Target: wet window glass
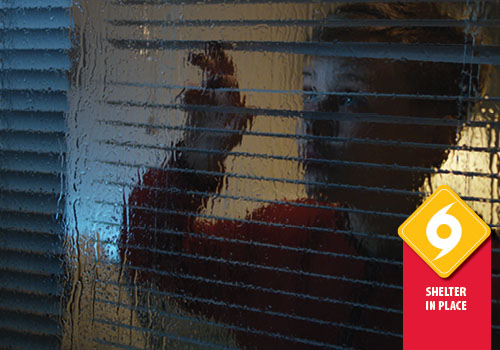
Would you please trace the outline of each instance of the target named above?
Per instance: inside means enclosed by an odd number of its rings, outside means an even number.
[[[402,348],[402,243],[396,229],[435,188],[447,183],[492,227],[492,344],[500,342],[500,320],[496,311],[500,298],[499,186],[499,11],[497,2],[405,2],[209,1],[111,0],[47,1],[6,0],[1,6],[0,81],[0,347],[54,349],[287,349]]]

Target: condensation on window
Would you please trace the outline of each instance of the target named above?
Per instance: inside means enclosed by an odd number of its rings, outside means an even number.
[[[499,149],[498,22],[496,3],[471,2],[446,5],[427,3],[244,2],[80,1],[74,2],[67,143],[66,256],[65,297],[63,303],[63,348],[79,349],[334,348],[364,349],[375,343],[390,349],[402,347],[402,274],[401,245],[396,229],[424,198],[442,183],[451,186],[497,233],[499,225],[498,153]],[[499,269],[497,245],[494,238],[493,269]],[[493,318],[493,334],[499,331],[500,321]]]

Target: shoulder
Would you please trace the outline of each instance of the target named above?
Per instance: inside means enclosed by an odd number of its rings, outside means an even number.
[[[316,227],[325,227],[336,228],[342,219],[335,207],[339,205],[335,203],[328,203],[315,201],[311,199],[299,199],[297,200],[276,202],[266,206],[259,208],[253,212],[251,216],[253,220],[260,220],[268,222],[272,222],[278,224],[297,226]]]
[[[268,244],[279,246],[285,245],[291,247],[312,248],[324,250],[352,250],[354,245],[350,237],[342,230],[346,225],[344,216],[336,210],[337,204],[320,202],[309,199],[300,199],[289,201],[277,201],[261,207],[248,214],[244,219],[230,219],[211,221],[201,220],[194,225],[194,232],[203,232],[205,236],[217,236],[221,238]]]

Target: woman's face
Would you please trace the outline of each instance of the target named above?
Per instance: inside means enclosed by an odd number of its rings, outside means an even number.
[[[446,155],[446,145],[455,142],[456,127],[430,125],[434,123],[407,123],[409,116],[418,121],[422,118],[437,118],[450,120],[455,113],[456,102],[426,100],[411,95],[438,94],[440,83],[425,80],[431,70],[438,70],[443,64],[366,59],[343,59],[324,57],[312,57],[303,74],[304,110],[308,112],[325,112],[316,114],[322,120],[304,118],[304,131],[309,135],[320,136],[324,138],[307,139],[301,146],[301,152],[306,159],[306,173],[309,180],[346,185],[364,186],[371,188],[389,188],[414,190],[421,185],[425,171],[408,171],[402,167],[429,168],[440,165]],[[309,188],[309,193],[329,200],[343,202],[365,209],[382,209],[379,203],[386,203],[386,210],[401,209],[399,203],[404,201],[403,197],[386,193],[376,193],[379,200],[372,204],[368,198],[376,192],[338,188],[327,189],[316,186]],[[315,158],[335,161],[328,164],[313,161]],[[430,148],[425,144],[440,144],[444,147]]]

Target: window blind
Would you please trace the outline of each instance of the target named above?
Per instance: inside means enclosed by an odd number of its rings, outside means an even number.
[[[64,114],[67,110],[66,94],[68,89],[68,82],[65,73],[69,68],[68,51],[70,47],[69,34],[70,20],[68,13],[69,1],[41,1],[5,0],[0,3],[0,223],[0,348],[11,349],[56,349],[60,347],[61,329],[59,325],[62,267],[62,214],[64,199],[64,190],[65,118]]]
[[[440,184],[447,183],[498,233],[499,224],[498,156],[499,146],[499,20],[497,2],[446,1],[440,14],[394,1],[252,1],[224,2],[102,1],[87,0],[74,3],[5,2],[2,9],[2,146],[0,290],[5,346],[26,347],[39,343],[48,348],[92,349],[323,348],[339,349],[400,348],[402,341],[402,276],[401,243],[394,228],[410,214],[413,206]],[[499,294],[500,245],[494,238],[492,257],[492,331],[494,348],[500,339]],[[69,263],[62,282],[70,289],[63,299],[56,277],[62,273],[60,258]],[[65,219],[65,245],[59,240],[61,213]],[[71,82],[66,81],[71,44]],[[64,327],[56,327],[62,304]],[[323,83],[321,76],[341,76]],[[67,29],[74,24],[70,43]],[[62,168],[69,176],[62,181]]]

